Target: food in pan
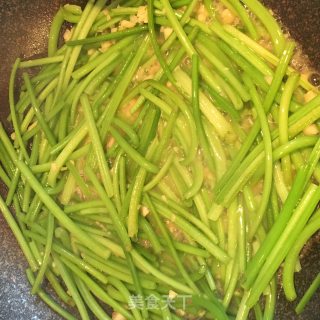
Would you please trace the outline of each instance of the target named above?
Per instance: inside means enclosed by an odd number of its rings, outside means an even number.
[[[319,136],[320,96],[315,85],[316,74],[295,63],[299,54],[295,44],[282,30],[270,12],[258,0],[176,0],[120,1],[90,0],[83,9],[75,5],[65,5],[57,12],[50,29],[47,57],[28,61],[15,60],[10,81],[10,121],[14,130],[8,135],[0,125],[0,178],[7,186],[7,194],[0,198],[0,208],[29,263],[27,274],[33,292],[65,319],[188,319],[247,319],[250,309],[256,319],[274,319],[279,268],[283,270],[281,281],[287,298],[295,300],[294,273],[300,271],[299,252],[308,239],[320,228],[320,218],[317,206],[320,198]],[[318,276],[297,308],[300,313],[319,283]],[[14,96],[15,81],[21,75],[22,81],[19,98]],[[48,286],[56,292],[53,298],[47,293]]]

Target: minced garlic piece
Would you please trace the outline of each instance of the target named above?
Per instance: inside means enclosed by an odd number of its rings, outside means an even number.
[[[156,61],[155,59],[148,67],[144,68],[140,67],[137,72],[135,78],[138,82],[150,79],[154,79],[154,77],[160,69],[160,64],[157,59]]]
[[[112,320],[126,320],[126,318],[124,316],[117,312],[113,312],[112,315]]]
[[[222,22],[225,24],[229,24],[229,25],[233,24],[234,20],[235,20],[235,16],[232,14],[230,10],[226,8],[226,9],[223,10],[221,14]]]
[[[69,41],[72,37],[73,31],[73,29],[66,29],[66,30],[63,35],[63,37],[65,42]]]
[[[118,111],[117,115],[122,119],[132,124],[137,118],[140,111],[132,112],[132,108],[134,107],[137,102],[137,99],[133,98],[135,99],[133,99],[125,105],[122,105],[118,110]]]
[[[136,15],[138,20],[138,23],[144,24],[148,23],[148,17],[147,6],[139,6],[138,9],[138,11]]]
[[[112,136],[111,135],[107,142],[107,147],[108,149],[112,147],[114,145],[115,141],[114,137]]]
[[[144,24],[148,23],[148,19],[147,6],[142,6],[138,7],[137,15],[132,15],[130,16],[130,20],[123,20],[119,23],[119,27],[118,30],[122,30],[132,28],[136,26],[138,24]]]
[[[177,309],[176,312],[177,315],[182,317],[186,315],[186,312],[182,309]]]
[[[104,9],[103,12],[103,14],[107,17],[107,21],[110,21],[111,19],[110,13],[108,9]]]
[[[168,296],[170,300],[171,300],[175,299],[178,295],[175,291],[171,290],[169,290]]]
[[[162,34],[163,32],[164,39],[167,40],[172,33],[173,31],[173,29],[169,27],[161,26],[160,31]]]
[[[273,77],[271,76],[266,76],[264,77],[266,81],[270,86],[273,80]]]
[[[150,212],[149,208],[148,208],[144,206],[143,205],[140,209],[141,213],[145,218]]]
[[[309,91],[305,94],[304,95],[304,99],[305,103],[307,103],[312,100],[317,96],[317,94],[311,90]]]
[[[136,15],[131,15],[130,17],[130,21],[135,25],[139,23],[138,18]]]
[[[102,41],[101,48],[100,46],[99,51],[103,53],[104,52],[105,52],[113,45],[113,41],[104,41],[103,43]]]
[[[319,132],[319,131],[316,125],[314,124],[312,124],[310,125],[303,130],[303,133],[308,136],[313,136],[318,134]]]
[[[92,48],[90,49],[89,49],[87,53],[89,55],[87,56],[92,56],[96,51],[96,50]]]
[[[119,30],[122,30],[132,28],[136,25],[134,22],[126,20],[122,20],[119,24]]]
[[[201,22],[206,22],[208,18],[208,13],[204,5],[202,3],[199,7],[198,11],[197,12],[197,19]]]

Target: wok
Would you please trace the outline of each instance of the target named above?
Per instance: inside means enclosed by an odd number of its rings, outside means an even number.
[[[50,23],[54,14],[62,3],[70,3],[83,4],[87,1],[79,0],[12,0],[6,1],[0,0],[0,19],[1,25],[0,42],[0,118],[3,122],[8,114],[8,84],[10,69],[16,57],[27,59],[43,55],[46,51],[47,37]],[[30,294],[30,288],[25,275],[26,262],[14,238],[0,213],[0,320],[53,320],[61,318],[52,311],[38,298]],[[299,41],[314,67],[320,71],[320,0],[264,0],[265,4],[272,8],[295,39]],[[303,272],[296,274],[296,286],[299,298],[304,292],[320,269],[320,235],[316,235],[304,249],[302,261]],[[275,319],[281,320],[294,319],[315,320],[320,319],[320,294],[319,290],[308,305],[305,311],[301,316],[297,316],[293,311],[295,304],[286,301],[280,288],[278,296],[278,305]]]

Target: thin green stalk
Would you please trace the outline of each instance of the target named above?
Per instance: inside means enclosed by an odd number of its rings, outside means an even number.
[[[115,67],[116,66],[112,63],[117,60],[120,54],[117,50],[111,54],[98,66],[87,75],[85,79],[83,79],[77,88],[76,87],[75,93],[72,99],[71,109],[70,113],[71,123],[74,124],[76,120],[76,113],[78,105],[78,103],[82,96],[85,95],[84,93],[86,89],[89,85],[91,83],[96,79],[101,71],[108,69],[108,73],[111,74]],[[109,67],[111,66],[112,68]]]
[[[39,270],[33,285],[31,293],[33,294],[37,293],[42,282],[46,271],[48,266],[51,253],[51,249],[53,240],[54,230],[54,217],[53,215],[49,213],[49,215],[47,225],[47,236],[45,249],[42,262]]]
[[[214,162],[211,152],[210,152],[208,140],[205,134],[200,108],[199,85],[199,55],[193,55],[192,58],[192,106],[195,123],[200,144],[203,150],[203,152],[207,166],[213,171],[214,171],[213,161]]]
[[[55,55],[57,56],[42,58],[25,61],[22,61],[19,66],[21,68],[29,68],[38,66],[42,66],[48,64],[58,63],[62,61],[63,61],[64,57],[63,55]]]
[[[296,87],[297,83],[299,79],[299,74],[293,74],[289,76],[289,77],[284,88],[279,108],[279,138],[280,144],[284,144],[288,142],[288,117],[290,102],[292,98],[293,93]],[[289,186],[292,184],[292,176],[291,161],[289,155],[281,160],[282,168],[286,185]]]
[[[209,314],[214,316],[217,320],[225,320],[229,319],[224,308],[218,300],[218,299],[211,301],[206,298],[199,296],[192,296],[192,303],[200,307],[205,309]]]
[[[228,170],[215,186],[216,200],[218,203],[222,201],[225,194],[229,191],[230,187],[233,183],[231,178],[245,156],[252,145],[260,129],[260,125],[259,121],[254,124],[237,154],[233,160],[231,165]],[[277,92],[284,76],[293,53],[294,47],[294,43],[289,43],[286,47],[281,58],[281,63],[279,63],[269,90],[264,100],[263,105],[264,113],[268,113],[271,107]],[[222,189],[223,187],[224,191]]]
[[[265,212],[268,205],[271,192],[272,183],[273,167],[273,163],[272,154],[273,150],[272,145],[272,141],[268,121],[262,104],[258,94],[255,87],[253,83],[249,77],[244,76],[244,79],[249,89],[250,94],[259,119],[261,130],[263,137],[265,153],[265,172],[262,199],[261,199],[258,211],[256,213],[256,218],[253,220],[255,221],[253,225],[251,225],[250,233],[249,237],[252,238],[259,226],[263,218]]]
[[[31,251],[28,243],[21,231],[17,223],[6,204],[5,203],[2,197],[0,196],[0,210],[13,233],[15,237],[31,268],[33,272],[37,271],[38,270],[38,266],[36,261]]]
[[[102,301],[106,303],[110,306],[116,311],[120,313],[125,316],[128,320],[132,320],[133,318],[131,314],[123,307],[110,297],[109,297],[103,289],[94,281],[83,272],[77,267],[66,259],[62,257],[61,256],[61,260],[67,267],[69,269],[79,278],[83,281],[94,295]]]
[[[123,149],[128,155],[130,157],[140,166],[150,172],[154,173],[158,173],[159,169],[157,166],[145,158],[137,151],[133,148],[130,145],[117,131],[111,127],[109,130],[110,132],[117,142]]]
[[[97,318],[99,320],[112,320],[98,303],[92,295],[87,287],[81,279],[75,277],[75,281],[81,295],[88,306],[89,308]]]
[[[157,202],[155,202],[155,208],[158,210],[159,214],[170,220],[174,222],[192,238],[198,243],[208,250],[212,255],[225,264],[229,259],[228,255],[221,249],[217,246],[203,234],[189,223],[182,218],[171,212],[168,208]]]
[[[158,173],[144,186],[143,191],[146,192],[152,189],[157,186],[158,183],[166,176],[174,158],[174,154],[170,154],[165,162],[162,166]]]
[[[67,288],[73,298],[74,301],[82,319],[85,320],[90,320],[87,310],[74,281],[73,276],[66,267],[63,260],[62,262],[58,256],[54,255],[54,262]]]
[[[38,294],[41,299],[53,310],[56,312],[65,319],[68,320],[76,320],[76,318],[68,312],[65,310],[58,304],[48,295],[42,290],[39,290]],[[33,285],[35,280],[34,281],[34,276],[31,270],[27,268],[26,272],[27,278],[31,285]]]
[[[247,302],[248,306],[253,306],[258,300],[263,291],[271,280],[284,258],[288,253],[290,248],[294,243],[308,220],[320,199],[320,187],[311,184],[298,206],[280,237],[267,258],[262,268],[253,285]]]
[[[9,88],[9,103],[11,120],[12,122],[15,134],[15,138],[17,141],[24,157],[28,162],[29,160],[29,156],[24,143],[22,139],[20,128],[20,126],[18,122],[18,118],[16,112],[15,100],[14,95],[14,86],[16,74],[18,69],[20,65],[20,59],[17,59],[14,64],[10,75]]]
[[[198,42],[197,47],[200,51],[208,60],[218,71],[232,86],[237,92],[240,96],[243,101],[248,101],[250,97],[249,94],[246,89],[243,85],[231,71],[231,70],[220,61],[206,46]]]
[[[81,259],[77,256],[70,252],[71,248],[70,243],[70,238],[68,233],[64,229],[62,232],[61,228],[59,231],[55,230],[55,237],[60,238],[64,247],[63,247],[55,242],[51,245],[54,252],[58,253],[62,257],[64,257],[79,267],[87,272],[102,283],[106,284],[108,281],[107,277],[97,270],[92,266]],[[42,236],[31,231],[26,231],[27,235],[34,240],[45,245],[46,243],[45,234],[45,230]],[[105,250],[106,254],[105,253],[105,258],[109,258],[110,252],[111,251]],[[60,234],[58,233],[60,230]]]
[[[127,69],[115,90],[108,104],[100,118],[98,124],[98,125],[103,127],[102,134],[103,139],[110,128],[111,123],[118,108],[121,102],[123,96],[128,86],[131,81],[133,75],[136,71],[139,65],[141,60],[145,53],[149,45],[149,36],[146,36],[136,52],[136,53]]]
[[[64,21],[63,10],[63,8],[60,8],[54,17],[50,28],[48,44],[48,55],[49,57],[53,57],[56,53],[57,49],[59,36],[60,34],[60,30]]]
[[[274,318],[276,306],[277,298],[277,277],[275,276],[271,281],[269,285],[269,292],[266,297],[264,312],[263,316],[263,320],[273,320]]]
[[[252,51],[248,48],[238,39],[234,37],[227,33],[224,29],[219,23],[215,21],[210,26],[210,30],[235,50],[248,61],[254,66],[263,74],[268,76],[272,76],[273,72],[272,71],[264,61]]]
[[[253,21],[251,19],[250,15],[242,3],[236,0],[228,0],[235,9],[248,32],[250,36],[253,40],[257,41],[259,37],[255,26]]]
[[[24,176],[35,192],[46,206],[63,226],[64,226],[72,233],[76,234],[78,239],[85,245],[97,252],[103,256],[105,256],[105,250],[92,239],[85,234],[81,229],[77,227],[75,223],[68,217],[66,215],[57,204],[45,191],[43,187],[33,174],[24,162],[18,159],[8,138],[4,132],[2,125],[0,127],[1,138],[3,142],[6,146],[7,151],[14,162]]]
[[[155,27],[154,10],[154,1],[152,0],[148,0],[147,2],[148,14],[148,26],[150,37],[151,43],[153,47],[154,52],[165,74],[168,79],[173,85],[175,84],[175,80],[170,70],[158,43]]]
[[[308,289],[305,293],[301,300],[299,302],[295,309],[295,310],[297,314],[301,314],[303,311],[307,303],[309,302],[316,291],[320,286],[320,273],[317,274],[319,275],[317,275]]]
[[[145,195],[145,198],[152,215],[156,222],[158,227],[160,230],[165,240],[170,252],[174,259],[178,269],[184,279],[190,288],[192,288],[192,292],[199,293],[199,290],[195,284],[190,277],[188,273],[178,255],[177,252],[174,247],[172,240],[170,236],[166,230],[162,222],[156,209],[148,196],[149,195]]]
[[[131,253],[133,259],[140,264],[150,273],[156,278],[181,292],[186,293],[184,294],[189,294],[193,292],[189,287],[174,279],[166,275],[153,266],[135,250],[133,249]]]
[[[87,95],[82,95],[80,99],[82,107],[83,108],[89,132],[95,153],[103,183],[105,189],[109,197],[111,197],[113,193],[112,182],[111,176],[108,164],[107,162],[102,144],[101,138],[98,131],[90,105],[89,99]]]
[[[180,215],[187,220],[193,224],[207,236],[214,244],[218,244],[218,239],[217,237],[213,232],[210,227],[209,227],[205,224],[197,217],[191,212],[188,211],[183,207],[177,203],[172,200],[168,199],[164,199],[158,194],[150,191],[150,195],[165,206],[167,206],[172,209],[173,209],[176,214]]]
[[[283,277],[282,281],[285,294],[287,299],[291,301],[295,300],[297,296],[294,283],[294,275],[296,263],[300,252],[305,244],[310,239],[312,235],[320,229],[320,218],[318,217],[312,221],[308,223],[301,233],[291,249],[288,254],[285,261],[283,271]]]
[[[285,227],[291,216],[293,211],[297,204],[297,200],[302,196],[303,192],[302,186],[305,180],[306,169],[304,167],[298,171],[295,179],[292,186],[291,191],[285,202],[277,220],[271,229],[255,255],[248,264],[245,274],[245,278],[244,287],[248,288],[252,285],[265,261],[269,255],[273,247],[282,233]]]
[[[14,172],[11,182],[9,186],[8,193],[6,199],[6,205],[9,206],[10,206],[13,200],[13,198],[15,194],[19,183],[20,183],[21,175],[19,168],[18,170],[17,168]],[[21,153],[20,155],[19,153],[19,159],[21,160]]]
[[[99,13],[103,8],[107,0],[98,0],[92,7],[89,12],[87,17],[85,17],[85,10],[81,16],[81,19],[77,25],[74,31],[72,39],[73,40],[76,38],[80,40],[85,38],[89,32],[90,28],[91,28],[94,21]],[[66,68],[62,84],[62,88],[66,88],[69,83],[71,76],[82,48],[81,46],[75,46],[71,52]],[[88,8],[90,8],[90,1],[87,5]]]
[[[140,168],[132,184],[133,185],[132,190],[131,197],[128,214],[128,235],[132,238],[136,238],[138,234],[139,216],[139,211],[140,203],[142,195],[143,188],[147,174],[146,168]],[[151,144],[147,152],[146,157],[147,159],[151,158],[155,150],[156,145],[155,140]]]
[[[99,43],[106,41],[115,40],[121,39],[131,35],[134,35],[142,33],[148,30],[147,26],[142,25],[140,26],[134,27],[132,28],[119,31],[96,36],[92,37],[88,37],[84,39],[72,40],[66,42],[67,47],[68,46],[72,46],[83,45]]]
[[[41,139],[40,134],[38,134],[33,138],[32,148],[31,152],[29,165],[32,166],[33,166],[37,163],[39,155],[39,151],[40,139]],[[28,211],[30,203],[30,199],[32,191],[32,189],[30,185],[29,184],[25,184],[23,199],[22,208],[23,211],[26,212]]]
[[[275,50],[278,56],[281,56],[285,46],[285,38],[280,26],[277,22],[275,18],[271,15],[267,8],[263,6],[263,4],[256,0],[244,0],[243,3],[247,5],[252,12],[259,18],[268,31],[271,37],[274,47]]]
[[[35,96],[34,90],[32,87],[32,85],[29,77],[28,74],[24,73],[23,76],[26,87],[31,100],[34,111],[38,121],[49,142],[52,146],[56,144],[56,139],[52,131],[47,123],[44,118],[43,114],[41,113],[39,104]]]
[[[88,133],[88,126],[85,124],[83,124],[76,133],[65,146],[63,150],[61,152],[51,164],[51,168],[48,175],[48,184],[53,187],[55,186],[56,182],[56,181],[61,170],[61,169],[70,156],[78,146]]]
[[[122,241],[124,248],[128,251],[130,251],[132,246],[131,247],[131,242],[126,229],[122,222],[119,218],[119,215],[114,206],[111,200],[107,195],[92,169],[87,166],[86,165],[85,171],[91,181],[96,189],[100,197],[107,209],[112,219],[116,229],[119,237]]]

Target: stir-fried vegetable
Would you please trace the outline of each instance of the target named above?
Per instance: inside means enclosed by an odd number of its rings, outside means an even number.
[[[81,319],[89,319],[92,313],[97,319],[110,319],[106,305],[113,309],[112,319],[174,319],[187,318],[224,319],[247,319],[252,308],[257,319],[273,319],[276,303],[277,273],[284,261],[283,286],[288,300],[295,300],[294,274],[301,248],[319,228],[319,213],[316,209],[320,198],[319,136],[320,94],[307,80],[308,76],[290,67],[296,44],[283,34],[276,20],[258,0],[223,0],[219,1],[181,0],[119,0],[107,5],[105,0],[89,0],[84,10],[74,4],[61,7],[54,19],[50,31],[47,57],[30,61],[15,61],[10,80],[10,119],[14,130],[10,138],[0,124],[0,177],[9,190],[5,198],[0,197],[0,209],[13,232],[30,266],[26,272],[33,291],[66,320],[77,317],[64,309],[65,304],[76,307]],[[296,309],[299,314],[319,284],[318,275]],[[23,82],[19,99],[13,96],[18,69],[23,71]],[[60,305],[46,293],[46,278],[64,305]],[[64,32],[64,44],[57,46],[65,21],[74,24]],[[29,69],[40,66],[40,71],[34,76],[29,76]]]

